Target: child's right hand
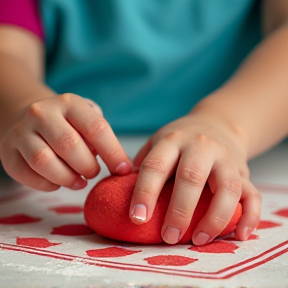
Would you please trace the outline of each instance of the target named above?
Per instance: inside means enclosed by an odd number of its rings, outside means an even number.
[[[8,174],[18,182],[38,190],[47,191],[52,191],[64,186],[73,189],[80,189],[86,186],[87,182],[81,175],[88,179],[95,177],[100,171],[100,167],[94,155],[99,155],[103,160],[112,174],[124,175],[130,173],[132,166],[130,160],[121,146],[107,121],[103,117],[100,107],[92,101],[73,94],[67,93],[54,98],[45,99],[34,103],[28,107],[22,119],[13,126],[6,135],[0,149],[0,157],[4,168]]]

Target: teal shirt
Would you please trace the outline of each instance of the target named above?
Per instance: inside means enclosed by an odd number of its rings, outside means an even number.
[[[58,93],[71,92],[92,99],[100,105],[106,118],[116,133],[152,133],[164,125],[188,113],[197,102],[223,84],[231,75],[251,50],[261,39],[258,1],[249,0],[49,0],[41,0],[41,10],[46,37],[46,83]]]

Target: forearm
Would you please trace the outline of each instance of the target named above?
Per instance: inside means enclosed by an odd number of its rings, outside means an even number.
[[[3,138],[9,129],[23,114],[28,106],[32,103],[43,98],[52,97],[55,95],[51,90],[41,83],[41,80],[36,78],[18,59],[4,53],[0,53],[0,61],[1,65],[0,74],[0,146]]]
[[[54,96],[53,92],[43,84],[44,64],[44,46],[41,40],[31,33],[19,28],[12,26],[1,25],[0,28],[0,111],[0,147],[5,135],[10,128],[23,114],[28,106],[35,101],[45,98]]]
[[[228,122],[236,128],[235,130],[240,131],[241,137],[239,138],[246,150],[247,159],[248,159],[264,151],[285,137],[288,133],[288,83],[287,79],[288,71],[288,55],[287,51],[288,43],[288,25],[283,25],[261,43],[246,60],[234,76],[222,87],[210,96],[205,99],[196,107],[195,111],[199,110],[208,112]]]

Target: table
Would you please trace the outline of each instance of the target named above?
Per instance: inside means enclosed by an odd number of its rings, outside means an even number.
[[[85,225],[82,210],[86,195],[96,182],[108,174],[107,169],[102,165],[102,172],[97,178],[90,181],[88,187],[80,191],[73,191],[63,188],[53,193],[43,193],[3,180],[0,184],[0,288],[27,287],[45,287],[50,288],[63,287],[98,288],[111,287],[115,288],[160,287],[288,287],[288,142],[284,142],[250,162],[251,178],[262,194],[263,206],[261,226],[248,241],[240,242],[232,238],[218,240],[212,253],[197,251],[190,245],[177,245],[173,246],[163,245],[142,246],[108,240],[94,234]],[[120,141],[130,156],[134,156],[147,137],[134,137],[122,136]],[[173,257],[177,256],[178,263]],[[169,266],[165,266],[170,259]]]

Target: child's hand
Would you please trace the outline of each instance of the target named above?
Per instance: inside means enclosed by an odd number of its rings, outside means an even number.
[[[1,161],[7,173],[17,181],[23,184],[42,191],[52,191],[64,186],[73,189],[80,189],[86,186],[86,180],[81,175],[88,179],[96,176],[99,172],[100,168],[95,156],[98,154],[104,161],[111,173],[122,175],[131,173],[131,163],[106,120],[103,117],[101,109],[92,101],[73,94],[64,94],[57,97],[45,99],[32,104],[26,111],[24,117],[10,129],[5,138],[0,153]]]
[[[142,148],[134,160],[134,167],[140,167],[138,179],[131,202],[130,211],[131,220],[137,224],[148,222],[151,217],[159,194],[165,182],[172,174],[176,173],[174,189],[161,231],[164,241],[171,244],[177,243],[187,230],[205,183],[207,179],[212,191],[215,195],[207,212],[191,236],[193,242],[199,246],[213,240],[225,227],[233,216],[237,203],[241,200],[243,207],[243,214],[236,230],[236,237],[241,240],[246,240],[258,224],[260,215],[261,205],[260,195],[249,179],[249,170],[246,162],[245,145],[240,132],[231,125],[219,119],[214,119],[209,115],[190,114],[160,129]]]

